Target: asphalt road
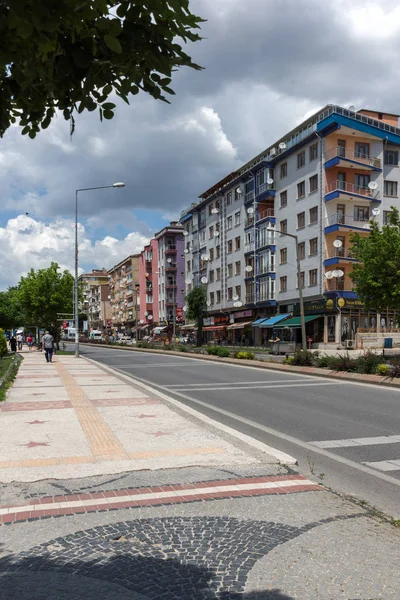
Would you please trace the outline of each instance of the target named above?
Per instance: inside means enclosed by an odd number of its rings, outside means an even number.
[[[301,472],[337,491],[355,496],[396,518],[400,517],[400,391],[367,384],[358,384],[236,365],[226,365],[192,358],[81,346],[82,355],[112,367],[154,387],[209,416],[297,458]]]

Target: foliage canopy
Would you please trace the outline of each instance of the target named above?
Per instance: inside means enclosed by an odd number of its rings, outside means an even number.
[[[187,309],[186,314],[190,320],[194,320],[197,324],[197,346],[202,346],[203,317],[207,308],[207,293],[205,287],[194,287],[186,296]]]

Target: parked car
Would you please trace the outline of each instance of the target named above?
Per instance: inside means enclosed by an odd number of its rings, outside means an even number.
[[[129,336],[123,335],[125,336],[121,336],[117,341],[119,342],[117,343],[131,345],[134,343],[131,337]],[[136,343],[136,340],[135,341]]]

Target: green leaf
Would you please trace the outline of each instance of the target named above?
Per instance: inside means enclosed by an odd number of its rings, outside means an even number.
[[[33,32],[33,27],[31,23],[27,21],[20,21],[17,28],[17,35],[23,39],[25,40],[31,36]]]
[[[102,108],[106,110],[112,110],[117,107],[116,106],[115,104],[110,102],[107,102],[102,104]]]
[[[110,110],[104,110],[103,113],[104,118],[108,120],[111,120],[114,116],[114,112]]]
[[[24,135],[28,134],[30,130],[30,126],[28,125],[26,126],[22,129],[21,134]]]
[[[118,39],[113,36],[109,34],[104,35],[104,40],[109,49],[116,53],[121,54],[122,52],[122,47]]]

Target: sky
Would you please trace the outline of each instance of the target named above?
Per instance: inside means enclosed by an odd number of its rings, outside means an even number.
[[[128,255],[140,251],[149,238],[172,220],[177,220],[182,209],[197,201],[198,196],[230,172],[238,168],[318,109],[328,103],[382,110],[394,113],[400,112],[399,90],[400,72],[400,7],[396,0],[324,0],[191,0],[191,11],[208,20],[202,26],[203,41],[188,46],[186,50],[205,70],[183,69],[175,73],[172,85],[176,93],[170,106],[142,94],[131,98],[130,106],[118,100],[114,120],[100,122],[97,112],[76,115],[76,132],[70,140],[69,124],[60,117],[33,140],[21,135],[19,127],[13,126],[0,141],[0,290],[14,284],[31,268],[45,268],[54,260],[63,268],[74,269],[74,206],[76,189],[124,182],[126,187],[83,192],[79,196],[79,256],[80,272],[103,267],[108,269]]]

